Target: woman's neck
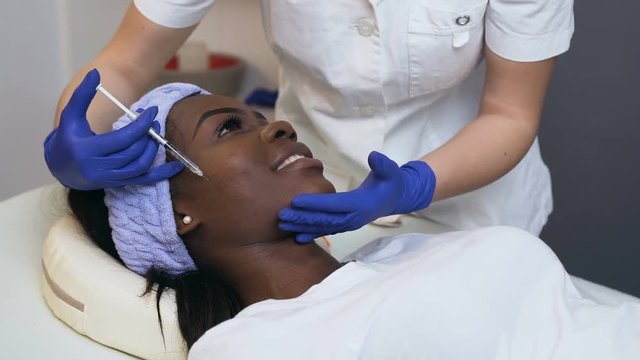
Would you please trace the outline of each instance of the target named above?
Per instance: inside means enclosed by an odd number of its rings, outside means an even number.
[[[225,260],[220,263],[219,271],[229,284],[236,290],[245,306],[267,299],[288,299],[300,296],[312,286],[319,283],[341,266],[337,260],[314,243],[303,245],[296,243],[292,238],[283,241],[268,243],[258,243],[233,249],[224,256]]]

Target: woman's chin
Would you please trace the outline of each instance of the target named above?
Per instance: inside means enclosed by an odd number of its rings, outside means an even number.
[[[310,184],[311,189],[310,189],[304,193],[326,194],[333,193],[337,192],[334,186],[330,181],[323,177],[317,181]]]

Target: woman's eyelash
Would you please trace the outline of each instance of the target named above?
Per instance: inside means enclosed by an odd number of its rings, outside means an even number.
[[[218,129],[218,135],[219,137],[223,136],[228,133],[242,128],[242,119],[238,116],[234,114],[227,117]]]

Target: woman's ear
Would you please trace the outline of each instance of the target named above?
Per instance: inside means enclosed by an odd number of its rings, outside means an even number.
[[[194,215],[189,215],[185,213],[174,212],[174,217],[176,224],[177,231],[178,235],[182,236],[192,231],[200,225],[200,218]]]
[[[183,236],[196,229],[201,223],[203,219],[199,215],[200,213],[198,203],[189,195],[176,190],[180,188],[184,188],[184,184],[177,185],[180,174],[177,178],[173,178],[171,182],[171,193],[174,217],[175,222],[178,235]]]

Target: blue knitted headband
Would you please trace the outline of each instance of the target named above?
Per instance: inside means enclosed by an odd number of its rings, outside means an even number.
[[[196,267],[177,231],[170,194],[169,181],[164,180],[152,185],[131,185],[115,188],[105,189],[105,203],[108,209],[113,241],[120,257],[128,268],[142,276],[151,268],[175,275],[195,270]],[[208,94],[208,92],[194,85],[181,83],[170,83],[152,90],[142,97],[139,101],[132,105],[131,109],[158,107],[156,119],[160,124],[160,134],[164,136],[167,117],[174,104],[184,98],[197,93]],[[160,146],[155,158],[153,166],[165,164],[165,149]],[[126,116],[122,116],[113,126],[114,130],[124,127],[132,121]]]

